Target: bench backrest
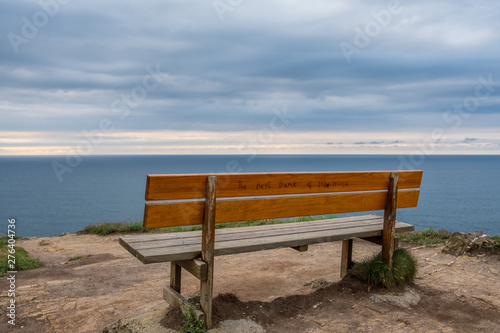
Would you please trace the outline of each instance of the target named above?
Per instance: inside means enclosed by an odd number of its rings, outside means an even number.
[[[144,215],[144,228],[197,225],[202,224],[204,220],[205,200],[208,176],[217,176],[215,220],[216,223],[277,218],[383,210],[386,206],[387,195],[391,173],[398,172],[397,208],[417,207],[422,171],[370,171],[368,172],[316,172],[270,173],[193,174],[173,175],[148,175],[145,198],[147,202]]]

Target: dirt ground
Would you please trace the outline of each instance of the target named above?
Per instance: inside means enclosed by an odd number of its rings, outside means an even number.
[[[340,242],[310,246],[307,252],[284,249],[216,257],[214,294],[222,294],[214,302],[215,323],[228,319],[250,318],[260,324],[269,332],[287,333],[296,332],[375,332],[500,332],[500,253],[478,252],[458,257],[440,253],[441,247],[403,246],[410,248],[419,260],[419,272],[415,284],[409,288],[392,290],[371,290],[351,277],[339,280],[340,256]],[[21,239],[17,243],[46,264],[44,268],[18,272],[16,278],[16,326],[8,325],[6,314],[8,283],[6,278],[0,279],[0,332],[101,332],[103,328],[139,306],[162,300],[162,288],[169,282],[169,263],[143,265],[118,244],[119,235],[103,236],[69,234],[61,237]],[[360,260],[378,252],[381,247],[357,239],[354,246],[354,260]],[[199,287],[198,281],[187,273],[183,274],[183,294],[195,294]],[[162,323],[166,326],[177,327],[179,317],[174,310]],[[68,258],[84,256],[80,259],[69,262]]]

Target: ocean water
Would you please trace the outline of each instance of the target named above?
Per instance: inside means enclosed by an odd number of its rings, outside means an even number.
[[[59,177],[53,168],[54,162],[68,166],[64,156],[50,157],[0,157],[0,234],[7,231],[8,219],[16,218],[16,234],[26,237],[37,236],[50,236],[79,231],[91,223],[131,221],[142,221],[146,175],[151,174],[225,172],[356,171],[409,169],[409,156],[387,155],[269,155],[251,156],[237,155],[231,156],[217,155],[169,156],[86,156],[72,167],[59,171]],[[431,226],[456,231],[482,231],[488,234],[500,234],[500,156],[443,156],[431,155],[413,159],[413,168],[424,170],[418,207],[398,210],[397,220],[413,224],[420,228]]]

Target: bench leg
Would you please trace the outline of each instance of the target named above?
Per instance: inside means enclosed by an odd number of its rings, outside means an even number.
[[[393,264],[392,259],[395,247],[395,229],[397,204],[398,184],[398,180],[399,176],[397,172],[393,172],[390,176],[390,180],[389,185],[384,213],[384,221],[382,239],[382,259],[388,266],[392,268]]]
[[[207,276],[206,280],[201,280],[200,287],[200,306],[205,315],[206,320],[205,324],[208,329],[212,328],[212,302],[213,288],[214,266],[214,259],[215,253],[214,249],[215,239],[215,219],[216,197],[216,188],[217,178],[214,176],[209,176],[207,180],[206,197],[205,202],[204,219],[202,227],[201,259],[207,264]]]
[[[170,281],[170,287],[176,291],[180,294],[181,290],[181,266],[180,266],[175,262],[171,262]]]
[[[342,243],[342,249],[341,264],[340,277],[342,278],[347,275],[347,272],[350,267],[351,269],[352,263],[352,257],[353,239],[348,239],[350,240],[343,240]]]
[[[211,314],[212,316],[212,307],[213,285],[213,265],[208,265],[208,274],[207,279],[200,282],[200,305],[202,310],[205,314],[205,318],[207,327],[212,327]]]

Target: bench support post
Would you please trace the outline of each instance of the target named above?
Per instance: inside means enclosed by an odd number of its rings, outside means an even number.
[[[203,261],[199,259],[194,259],[190,260],[186,260],[178,261],[175,263],[190,273],[198,279],[201,280],[206,280],[207,276],[207,264]]]
[[[214,264],[215,223],[216,205],[216,186],[217,180],[216,176],[208,176],[207,180],[205,206],[204,213],[204,219],[202,227],[201,255],[202,259],[207,265],[207,276],[206,280],[202,280],[200,284],[200,305],[202,310],[205,314],[206,326],[209,330],[212,326],[212,302],[213,286]]]
[[[291,248],[299,252],[304,252],[308,251],[308,245],[303,245],[299,246],[296,246]]]
[[[352,255],[353,243],[353,239],[347,239],[349,240],[343,240],[342,243],[341,266],[340,277],[341,279],[347,275],[348,268],[349,270],[352,266]]]
[[[382,236],[373,236],[371,237],[362,237],[361,239],[365,240],[378,245],[382,245]],[[394,239],[394,250],[398,249],[399,247],[400,239],[396,237]]]
[[[384,214],[384,222],[382,240],[382,260],[392,268],[392,258],[395,246],[395,230],[396,216],[397,204],[398,184],[398,180],[399,176],[397,172],[393,172],[390,176],[389,187],[387,195],[386,204]]]
[[[180,266],[175,262],[171,262],[170,279],[170,286],[171,288],[179,293],[181,292],[181,266]]]

